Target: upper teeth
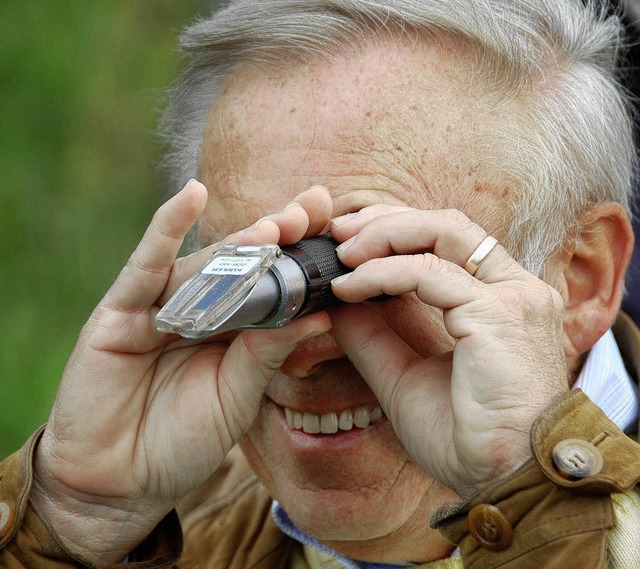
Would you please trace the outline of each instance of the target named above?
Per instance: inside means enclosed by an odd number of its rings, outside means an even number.
[[[372,423],[378,421],[383,415],[383,410],[378,406],[371,411],[367,408],[361,407],[354,410],[346,410],[339,413],[334,412],[323,415],[317,415],[309,413],[301,413],[285,407],[285,413],[287,422],[289,429],[300,429],[309,434],[333,434],[338,432],[338,430],[346,431],[351,430],[354,426],[358,428],[366,428]]]

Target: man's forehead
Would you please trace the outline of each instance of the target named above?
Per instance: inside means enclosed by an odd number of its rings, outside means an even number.
[[[305,126],[310,142],[314,135],[322,132],[356,133],[362,138],[379,134],[382,129],[397,129],[397,134],[419,118],[422,125],[435,129],[448,123],[472,115],[478,103],[476,94],[470,92],[472,59],[455,51],[453,45],[446,48],[441,44],[404,45],[397,43],[370,45],[354,53],[330,60],[319,60],[309,64],[296,63],[264,66],[242,65],[233,72],[222,87],[212,106],[209,125],[235,129],[242,126],[257,134],[263,129],[270,133],[287,132],[287,125]]]
[[[257,198],[255,188],[289,187],[291,196],[311,184],[321,183],[333,188],[365,191],[370,184],[402,199],[403,191],[439,194],[440,201],[448,197],[447,188],[468,185],[477,168],[470,134],[481,129],[488,110],[471,92],[470,57],[463,56],[450,45],[403,45],[396,43],[373,46],[333,61],[264,68],[244,66],[233,73],[222,88],[211,109],[206,126],[200,166],[200,177],[218,199],[248,206]],[[424,208],[428,203],[412,204]]]

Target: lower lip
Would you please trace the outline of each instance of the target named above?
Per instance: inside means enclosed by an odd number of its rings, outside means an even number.
[[[339,431],[334,434],[309,434],[300,429],[290,429],[287,422],[284,408],[269,400],[267,404],[276,417],[280,427],[286,434],[292,447],[302,451],[320,451],[325,452],[329,449],[334,452],[354,450],[359,446],[367,443],[376,432],[388,425],[388,419],[384,416],[365,429],[355,427],[347,431]]]

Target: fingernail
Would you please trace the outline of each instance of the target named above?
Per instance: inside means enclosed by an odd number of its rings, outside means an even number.
[[[356,212],[352,212],[341,216],[339,216],[331,220],[331,222],[334,226],[339,227],[345,223],[349,221],[354,218],[357,214]]]
[[[357,237],[357,235],[355,235],[344,242],[337,247],[336,250],[339,255],[343,254],[352,246],[355,241]]]
[[[348,273],[332,279],[331,284],[334,285],[338,285],[346,281],[352,274],[353,273]]]

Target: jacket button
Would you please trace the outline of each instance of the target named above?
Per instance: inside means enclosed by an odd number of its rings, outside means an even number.
[[[580,479],[598,474],[603,466],[603,458],[601,453],[594,445],[587,441],[580,439],[566,439],[557,444],[553,451],[553,460],[556,468],[560,475],[569,479]]]
[[[5,502],[0,502],[0,538],[4,537],[9,531],[11,527],[11,523],[13,516],[12,508]]]
[[[467,521],[470,533],[475,540],[482,546],[490,550],[499,551],[508,547],[512,542],[512,528],[511,524],[505,516],[497,507],[486,504],[482,504],[474,507],[469,512]]]

